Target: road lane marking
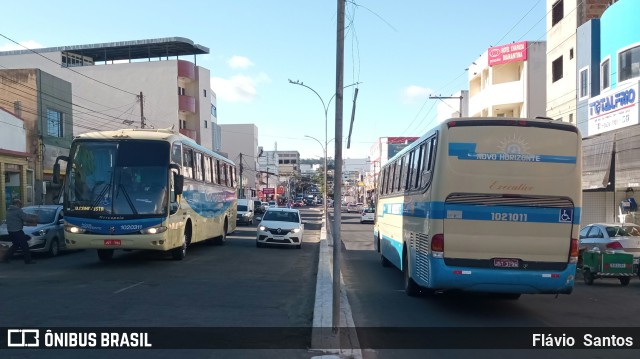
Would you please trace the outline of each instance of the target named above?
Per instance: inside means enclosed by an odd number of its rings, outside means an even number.
[[[144,283],[144,281],[137,283],[113,292],[113,294],[117,294],[129,289],[135,287]]]

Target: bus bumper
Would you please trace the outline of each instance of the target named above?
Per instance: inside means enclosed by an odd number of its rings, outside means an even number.
[[[468,267],[454,267],[445,265],[443,259],[431,258],[432,266],[428,282],[419,280],[419,276],[415,279],[419,285],[438,290],[460,290],[474,292],[503,293],[541,294],[571,294],[575,282],[576,264],[568,264],[564,271],[546,270],[493,269]]]
[[[75,234],[65,233],[65,241],[68,249],[113,249],[146,250],[166,251],[172,248],[164,236],[160,235],[145,235],[125,236],[111,236],[87,234]]]

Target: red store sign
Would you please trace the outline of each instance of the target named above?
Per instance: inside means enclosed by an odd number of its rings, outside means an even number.
[[[527,41],[519,42],[488,48],[488,65],[491,66],[512,62],[519,61],[523,61],[527,60]]]

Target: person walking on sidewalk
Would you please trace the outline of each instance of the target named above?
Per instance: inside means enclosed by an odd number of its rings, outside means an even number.
[[[37,223],[37,216],[25,213],[22,209],[22,202],[18,199],[14,199],[7,210],[6,223],[8,233],[13,245],[7,250],[2,262],[9,263],[15,251],[20,248],[22,251],[25,264],[31,264],[35,263],[31,257],[28,241],[31,238],[23,232],[23,225],[28,224]]]

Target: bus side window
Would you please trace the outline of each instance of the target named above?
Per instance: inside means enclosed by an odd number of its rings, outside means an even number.
[[[182,164],[182,146],[180,142],[176,142],[172,144],[171,160],[172,162],[177,164],[181,166]]]

